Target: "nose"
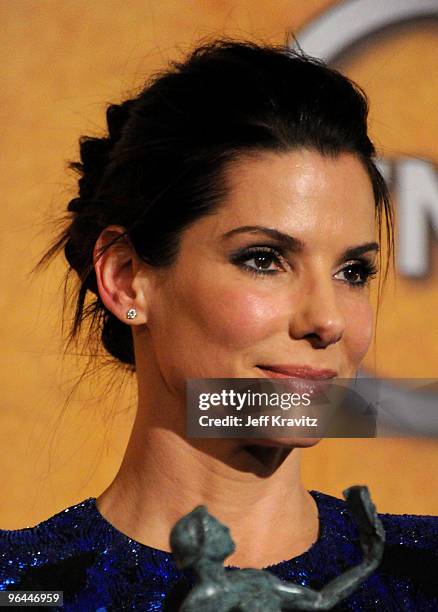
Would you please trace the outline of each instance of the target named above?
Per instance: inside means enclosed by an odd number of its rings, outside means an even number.
[[[343,336],[345,329],[345,318],[340,306],[339,299],[332,279],[325,279],[317,278],[303,286],[299,296],[295,295],[293,299],[295,306],[292,310],[290,320],[290,334],[295,339],[308,339],[314,348],[324,348],[339,341]]]

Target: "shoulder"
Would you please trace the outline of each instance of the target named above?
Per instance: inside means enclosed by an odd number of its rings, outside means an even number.
[[[96,555],[94,541],[90,524],[92,517],[92,507],[89,502],[94,498],[90,498],[63,510],[34,526],[11,530],[0,529],[0,590],[6,590],[10,588],[36,588],[47,585],[54,580],[59,572],[68,573],[93,564]]]
[[[418,548],[426,550],[438,550],[438,516],[429,515],[378,513],[385,529],[386,535],[386,543],[389,545],[397,545],[405,547]]]
[[[386,545],[394,545],[438,550],[438,516],[432,515],[401,514],[383,513],[377,512],[385,530],[386,540]],[[325,515],[329,515],[331,519],[343,525],[346,530],[356,531],[355,521],[345,500],[319,491],[311,491],[317,502],[320,514],[322,510]]]
[[[63,510],[33,526],[12,530],[0,529],[0,553],[7,551],[22,554],[28,551],[33,552],[44,551],[49,554],[51,549],[57,549],[61,544],[65,547],[74,546],[74,542],[87,534],[87,527],[93,515],[93,498],[89,498]]]
[[[380,517],[385,530],[386,537],[384,554],[380,568],[380,573],[392,576],[399,580],[408,581],[419,588],[425,593],[438,598],[437,578],[438,574],[438,516],[428,515],[394,514],[381,513]]]
[[[426,515],[378,513],[385,531],[385,543],[383,557],[375,572],[366,580],[352,597],[352,609],[375,609],[378,601],[378,609],[405,610],[438,610],[438,516]],[[311,492],[317,501],[321,519],[325,523],[324,532],[330,536],[327,541],[334,544],[329,549],[331,566],[335,561],[337,575],[358,564],[363,558],[358,528],[345,500],[320,492]]]
[[[383,557],[375,575],[370,580],[380,581],[381,588],[392,594],[393,599],[398,594],[402,597],[407,597],[418,603],[417,609],[427,609],[422,606],[431,601],[438,606],[438,516],[430,515],[378,513],[385,531],[385,543]],[[317,502],[326,517],[348,545],[344,547],[343,553],[357,551],[349,557],[349,564],[355,564],[362,559],[358,528],[345,500],[318,492]]]

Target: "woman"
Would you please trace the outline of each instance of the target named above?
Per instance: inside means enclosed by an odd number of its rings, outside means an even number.
[[[375,275],[383,224],[392,246],[392,215],[386,186],[374,162],[375,150],[367,134],[367,103],[364,93],[346,77],[316,61],[277,47],[221,39],[195,49],[186,60],[157,75],[135,98],[107,108],[108,137],[81,139],[79,195],[68,204],[69,215],[64,232],[42,260],[42,264],[61,250],[80,280],[72,338],[79,332],[83,320],[88,316],[106,351],[137,374],[139,408],[121,468],[109,488],[30,529],[0,532],[3,590],[40,588],[64,591],[64,610],[176,609],[191,578],[176,568],[169,546],[169,532],[176,521],[200,503],[230,529],[237,549],[227,560],[228,566],[267,568],[279,577],[318,589],[362,559],[357,530],[343,500],[304,488],[300,478],[300,449],[317,444],[318,438],[244,439],[187,438],[185,424],[185,385],[188,378],[274,377],[280,372],[297,377],[353,378],[370,345],[374,318],[369,301],[369,283]],[[438,517],[382,514],[386,535],[385,555],[379,569],[336,610],[411,610],[438,609],[436,566]],[[85,305],[91,291],[95,302]]]

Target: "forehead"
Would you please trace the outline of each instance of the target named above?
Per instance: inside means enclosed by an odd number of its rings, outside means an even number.
[[[219,214],[217,231],[239,225],[257,224],[275,228],[304,238],[306,234],[331,235],[335,238],[343,235],[350,243],[356,234],[358,239],[374,236],[375,228],[375,204],[372,186],[368,173],[358,158],[350,153],[343,153],[335,157],[325,156],[311,150],[298,150],[285,153],[259,153],[245,156],[231,163],[225,171],[225,180],[229,190]]]

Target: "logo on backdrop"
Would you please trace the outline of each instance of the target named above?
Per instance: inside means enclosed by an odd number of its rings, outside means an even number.
[[[414,34],[420,24],[438,23],[438,0],[345,0],[324,11],[297,33],[297,43],[292,38],[288,45],[293,48],[300,48],[308,55],[322,59],[330,64],[342,62],[344,66],[352,51],[358,52],[384,35],[400,32],[399,26],[411,27]],[[402,281],[432,282],[432,252],[438,241],[438,170],[436,162],[416,156],[400,155],[394,158],[380,160],[379,166],[391,188],[397,210],[396,221],[397,248],[396,253],[396,268]],[[433,416],[438,400],[436,384],[430,385],[426,394],[420,393],[416,399],[418,410],[413,410],[412,398],[402,386],[380,379],[380,392],[385,401],[386,414],[397,414],[397,419],[406,432],[415,432],[433,436],[438,434],[438,424]],[[412,327],[412,332],[416,335],[426,334],[427,329]],[[424,307],[424,302],[419,301],[417,307],[420,313]],[[433,311],[434,293],[430,298],[430,306]],[[358,376],[369,377],[363,369]],[[432,334],[428,334],[428,341],[434,342]],[[372,402],[380,411],[379,402]],[[407,101],[415,105],[415,98]]]
[[[432,242],[438,241],[438,172],[435,164],[425,159],[405,157],[393,160],[381,160],[380,167],[387,181],[391,184],[397,207],[397,233],[399,238],[397,253],[397,270],[402,277],[420,279],[427,277],[431,271],[430,255],[432,250]],[[401,24],[412,23],[413,26],[420,19],[431,19],[438,20],[438,0],[360,0],[347,0],[327,10],[298,33],[297,37],[299,45],[305,53],[332,63],[344,58],[349,51],[364,41],[384,31]],[[297,47],[292,40],[290,46]]]

